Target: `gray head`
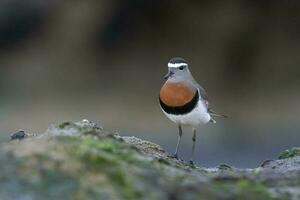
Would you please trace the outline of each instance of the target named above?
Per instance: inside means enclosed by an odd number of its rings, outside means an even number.
[[[187,61],[182,58],[178,57],[174,57],[176,58],[172,58],[168,63],[168,72],[166,76],[165,75],[165,79],[176,81],[183,80],[187,80],[191,78],[192,78],[192,76],[188,68],[188,64]]]

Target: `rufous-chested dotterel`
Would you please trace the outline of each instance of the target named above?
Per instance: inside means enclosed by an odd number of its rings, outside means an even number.
[[[192,127],[194,132],[192,140],[193,140],[191,162],[193,165],[194,157],[194,153],[196,137],[196,129],[199,125],[208,123],[209,122],[216,123],[212,116],[218,116],[225,117],[227,116],[215,114],[209,107],[207,98],[205,90],[195,81],[190,71],[189,71],[187,62],[183,59],[178,57],[170,60],[168,64],[168,73],[165,77],[167,80],[160,90],[159,98],[160,106],[165,115],[172,121],[178,125],[179,131],[179,135],[174,157],[178,159],[178,149],[180,141],[182,134],[182,126],[188,126]]]

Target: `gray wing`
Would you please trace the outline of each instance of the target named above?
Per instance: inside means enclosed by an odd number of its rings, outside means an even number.
[[[207,107],[208,109],[209,106],[207,94],[204,88],[201,86],[196,82],[194,82],[194,83],[198,89],[199,92],[202,100]]]
[[[199,89],[200,94],[202,98],[202,99],[207,101],[208,99],[207,94],[203,87],[202,87],[198,84],[197,88]]]
[[[200,94],[202,98],[202,100],[206,106],[209,114],[213,116],[227,118],[229,117],[226,115],[219,114],[215,112],[210,108],[209,109],[209,104],[207,94],[203,87],[201,86],[196,82],[193,83],[196,84],[196,88],[197,87]],[[212,118],[212,122],[215,123],[215,122]]]

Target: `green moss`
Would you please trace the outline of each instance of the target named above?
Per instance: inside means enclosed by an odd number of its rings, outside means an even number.
[[[91,172],[95,174],[101,174],[105,176],[109,180],[114,188],[120,193],[120,197],[127,199],[133,199],[141,196],[143,193],[137,189],[133,187],[135,185],[132,181],[132,173],[129,168],[129,161],[136,152],[124,144],[119,141],[112,138],[99,138],[91,136],[85,136],[80,138],[74,137],[64,137],[63,140],[69,140],[68,144],[72,144],[68,150],[69,154],[74,158],[78,159],[81,163],[85,163],[83,169],[89,170]]]
[[[242,178],[236,181],[216,181],[212,183],[212,185],[213,191],[209,191],[211,192],[211,196],[215,196],[215,195],[222,197],[226,196],[230,199],[234,199],[253,200],[251,199],[260,200],[271,200],[275,199],[275,198],[271,196],[268,190],[268,188],[263,185],[244,178]]]
[[[252,181],[246,179],[242,179],[237,182],[237,185],[240,190],[240,194],[244,195],[244,193],[253,194],[254,194],[260,197],[269,197],[271,199],[269,195],[268,188],[263,185],[259,183],[256,183]]]
[[[300,147],[296,147],[286,150],[280,154],[278,158],[281,159],[292,158],[290,157],[300,156]]]
[[[167,160],[163,158],[158,158],[157,160],[158,162],[166,165],[170,165],[170,162]]]
[[[71,122],[64,122],[60,124],[57,126],[61,129],[65,129],[64,128],[71,125]]]
[[[101,140],[90,137],[86,137],[81,140],[82,141],[77,141],[80,142],[80,147],[82,148],[86,148],[92,150],[100,151],[105,151],[111,153],[117,153],[119,149],[120,151],[122,148],[120,143],[112,139],[108,138],[101,139]]]
[[[224,200],[230,199],[231,200],[267,200],[284,199],[282,198],[276,198],[272,196],[267,187],[259,183],[257,183],[246,178],[242,178],[235,180],[217,179],[202,185],[201,187],[194,186],[190,185],[184,185],[176,190],[181,191],[176,194],[177,199],[198,199],[213,200],[217,199]]]

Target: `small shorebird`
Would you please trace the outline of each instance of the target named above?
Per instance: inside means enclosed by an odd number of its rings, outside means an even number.
[[[192,148],[192,153],[190,163],[193,164],[194,160],[194,156],[196,137],[196,130],[199,125],[209,123],[207,122],[216,123],[216,121],[211,117],[214,116],[227,117],[224,115],[219,115],[212,111],[209,107],[206,93],[204,89],[195,81],[189,69],[186,61],[182,58],[177,57],[171,59],[168,64],[168,72],[165,77],[166,81],[162,88],[161,87],[159,98],[160,106],[163,112],[170,120],[174,122],[178,125],[179,133],[177,144],[175,152],[173,156],[178,159],[178,150],[182,134],[182,126],[187,126],[192,127],[193,131],[193,135],[192,139],[193,143]]]

